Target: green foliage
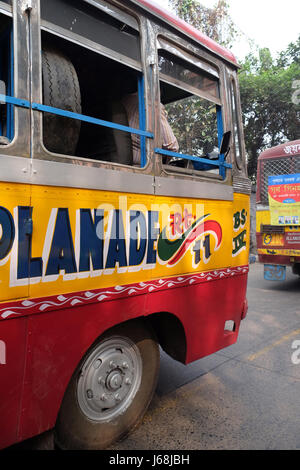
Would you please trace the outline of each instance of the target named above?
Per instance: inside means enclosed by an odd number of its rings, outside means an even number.
[[[174,8],[176,14],[185,21],[201,31],[212,39],[225,46],[230,47],[238,34],[235,26],[229,14],[229,6],[225,0],[218,0],[213,8],[206,7],[196,0],[169,0],[170,6]]]
[[[216,106],[194,95],[170,104],[166,105],[166,109],[168,113],[168,120],[178,141],[180,152],[197,156],[203,156],[208,151],[212,151],[214,147],[218,147],[217,119],[216,114]]]
[[[252,53],[247,56],[242,66],[239,76],[240,89],[246,149],[248,158],[248,168],[249,176],[255,177],[258,157],[263,150],[283,142],[300,138],[300,100],[295,99],[297,91],[295,87],[300,88],[297,83],[300,79],[300,62],[299,57],[300,37],[295,44],[290,44],[286,50],[280,53],[277,59],[272,58],[269,49],[260,49],[258,57]]]
[[[295,43],[290,43],[285,51],[281,52],[279,55],[278,62],[278,66],[281,67],[287,67],[287,66],[292,64],[293,63],[300,65],[300,34],[299,37]]]

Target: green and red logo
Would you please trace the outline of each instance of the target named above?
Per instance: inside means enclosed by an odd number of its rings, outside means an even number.
[[[210,235],[214,236],[215,240],[215,246],[214,251],[217,251],[220,247],[222,239],[222,229],[219,223],[214,220],[206,220],[211,214],[206,214],[190,224],[188,228],[184,231],[180,237],[174,240],[168,239],[167,234],[168,227],[166,227],[162,230],[158,239],[157,248],[158,255],[161,261],[166,262],[169,267],[173,266],[181,260],[190,247],[194,244],[193,250],[195,254],[195,264],[198,264],[201,260],[201,250],[203,250],[205,259],[208,260],[211,255]],[[173,217],[173,227],[174,225],[174,215]],[[201,237],[202,243],[199,242]]]

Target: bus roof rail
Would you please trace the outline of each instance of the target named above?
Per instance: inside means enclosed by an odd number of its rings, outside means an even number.
[[[238,63],[234,55],[230,50],[219,44],[197,29],[183,20],[178,17],[170,11],[162,7],[155,2],[151,0],[129,0],[134,4],[138,5],[167,22],[180,31],[188,35],[189,39],[193,39],[202,44],[201,45],[220,56],[224,59],[232,64],[236,67],[239,67]]]

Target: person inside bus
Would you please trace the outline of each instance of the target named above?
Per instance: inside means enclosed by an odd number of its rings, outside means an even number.
[[[178,142],[167,119],[167,114],[164,107],[160,102],[160,114],[161,128],[162,148],[169,151],[178,152],[179,147]],[[134,93],[126,94],[122,99],[122,103],[125,107],[129,126],[130,127],[137,129],[139,128],[139,104],[138,93],[136,92]],[[133,159],[133,165],[140,165],[141,158],[140,149],[140,137],[136,134],[131,134],[131,140]]]
[[[109,84],[110,96],[108,96],[110,104],[110,110],[109,121],[124,125],[132,128],[139,129],[139,98],[137,88],[137,76],[130,73],[123,74],[120,81],[120,76],[116,73],[111,79]],[[110,161],[123,164],[140,166],[141,161],[140,136],[137,134],[116,130],[112,130],[114,143],[115,151],[110,153]],[[168,122],[166,110],[162,104],[160,104],[161,135],[162,143],[162,148],[171,151],[178,152],[179,146],[176,138]]]

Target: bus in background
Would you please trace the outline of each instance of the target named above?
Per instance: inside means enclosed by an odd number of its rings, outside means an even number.
[[[173,359],[187,364],[237,342],[240,324],[247,311],[246,289],[248,272],[250,183],[247,176],[237,76],[238,65],[232,53],[149,0],[33,0],[26,2],[0,1],[1,52],[0,181],[0,448],[6,447],[54,428],[55,441],[61,449],[104,449],[131,431],[142,418],[155,390],[159,367],[159,344]]]
[[[290,266],[294,274],[300,275],[300,139],[276,146],[263,152],[258,159],[257,184],[257,203],[256,228],[258,259],[264,266],[264,277],[268,280],[284,280],[286,275],[286,267]]]

